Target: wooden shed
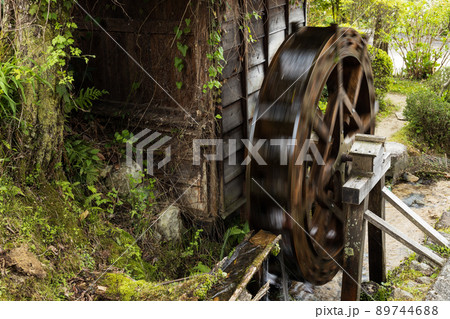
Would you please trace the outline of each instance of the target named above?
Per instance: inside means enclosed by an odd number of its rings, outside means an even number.
[[[291,32],[292,24],[305,25],[306,1],[278,0],[145,0],[138,1],[126,0],[117,1],[107,0],[90,1],[84,0],[77,9],[76,20],[78,27],[77,39],[84,53],[97,56],[85,68],[78,85],[82,87],[94,86],[109,91],[109,95],[94,107],[93,113],[114,120],[115,124],[127,128],[135,134],[146,128],[171,137],[171,162],[154,172],[175,199],[183,195],[180,201],[191,216],[200,221],[210,221],[220,216],[224,218],[244,206],[245,166],[239,165],[245,159],[245,149],[241,139],[247,138],[260,88],[271,59],[283,41]],[[224,161],[211,162],[202,158],[200,165],[194,165],[192,147],[194,139],[215,139],[223,139]],[[223,85],[219,90],[203,92],[205,84],[211,80],[208,70],[211,62],[207,55],[222,47],[225,60],[223,71],[215,77]],[[209,40],[213,30],[218,32],[220,43],[212,46]],[[230,139],[236,139],[236,148],[230,155],[229,144]],[[236,157],[236,164],[231,166],[228,160],[229,156]],[[215,153],[214,147],[204,149],[204,153]]]

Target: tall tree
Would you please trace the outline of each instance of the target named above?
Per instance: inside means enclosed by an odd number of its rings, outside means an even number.
[[[72,5],[72,1],[32,0],[2,0],[1,19],[2,41],[10,43],[10,57],[17,67],[17,77],[21,78],[23,85],[17,106],[16,116],[10,118],[17,122],[13,136],[13,143],[20,154],[20,161],[15,163],[22,175],[36,169],[47,175],[53,173],[54,167],[61,159],[63,142],[64,116],[61,100],[61,95],[57,93],[58,87],[71,82],[65,70],[67,52],[72,41],[67,34],[67,26],[71,26],[65,20]]]
[[[373,24],[374,32],[374,38],[373,42],[375,47],[384,51],[388,52],[389,45],[388,36],[392,30],[393,24],[398,18],[399,2],[395,0],[394,1],[384,0],[375,0],[372,5],[373,7],[372,12],[372,16],[374,20]]]

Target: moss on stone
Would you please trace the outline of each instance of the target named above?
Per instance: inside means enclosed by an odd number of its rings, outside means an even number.
[[[214,275],[208,274],[203,274],[194,276],[184,281],[165,284],[161,284],[140,280],[136,281],[124,274],[112,273],[107,274],[100,280],[100,285],[108,287],[105,293],[105,299],[128,301],[143,300],[166,301],[185,300],[205,300],[209,289],[221,278],[223,273],[220,272]]]
[[[413,253],[399,266],[394,269],[395,270],[389,272],[387,280],[388,286],[393,287],[399,288],[412,294],[415,300],[423,300],[432,283],[428,284],[424,284],[417,282],[417,278],[425,276],[423,273],[412,268],[411,267],[412,261],[417,259],[417,255]],[[396,300],[392,297],[387,299],[390,300]]]
[[[152,266],[142,260],[142,255],[141,251],[132,235],[122,229],[109,224],[106,224],[101,230],[97,230],[102,248],[107,251],[109,251],[108,263],[118,268],[125,269],[125,271],[135,279],[148,279],[149,275],[152,271]]]

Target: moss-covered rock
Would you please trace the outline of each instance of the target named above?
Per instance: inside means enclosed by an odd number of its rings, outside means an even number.
[[[101,248],[108,253],[107,263],[121,269],[123,269],[131,276],[135,279],[148,279],[152,271],[153,271],[152,266],[142,260],[142,255],[141,250],[138,246],[136,241],[133,236],[124,230],[109,224],[107,224],[96,231],[101,244]]]
[[[219,272],[215,274],[203,274],[194,276],[181,282],[176,282],[165,284],[161,284],[140,280],[136,281],[124,274],[112,273],[107,274],[99,281],[100,285],[106,287],[106,291],[100,296],[106,299],[113,300],[131,301],[140,300],[152,300],[161,301],[166,300],[170,301],[179,300],[205,300],[208,291],[221,277],[222,279],[225,273]]]

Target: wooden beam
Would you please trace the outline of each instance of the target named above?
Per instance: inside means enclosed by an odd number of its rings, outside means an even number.
[[[381,165],[375,173],[371,177],[367,176],[356,176],[351,178],[343,185],[342,194],[343,202],[345,203],[357,205],[361,203],[363,199],[367,197],[372,189],[377,184],[381,177],[385,175],[391,164],[391,158],[389,153],[384,153]]]
[[[369,274],[370,280],[380,284],[386,281],[386,269],[385,246],[385,233],[381,230],[370,223],[368,226],[368,240]],[[382,194],[382,190],[385,184],[385,177],[383,176],[370,193],[368,209],[373,212],[380,218],[384,220],[385,218],[385,201]]]
[[[269,64],[269,19],[270,21],[269,12],[270,12],[269,7],[268,0],[264,0],[264,6],[266,11],[264,15],[263,16],[264,36],[263,40],[264,54],[264,60],[265,58],[264,65],[264,69],[266,75],[268,73],[267,72]]]
[[[267,293],[270,288],[270,283],[271,282],[267,281],[251,301],[258,301],[262,299]]]
[[[434,253],[429,249],[419,244],[413,240],[408,237],[400,231],[370,211],[368,209],[364,214],[364,218],[370,223],[385,232],[389,235],[409,248],[418,254],[423,256],[440,266],[444,266],[445,260]]]
[[[285,33],[285,38],[287,38],[289,36],[290,32],[290,1],[292,0],[286,0],[285,5],[285,22],[286,26]]]
[[[358,205],[344,204],[344,210],[347,222],[344,229],[344,248],[343,269],[346,269],[343,273],[341,295],[341,301],[357,301],[360,297],[361,279],[363,259],[365,232],[366,223],[364,219],[364,213],[368,207],[368,198],[365,198],[362,203]]]
[[[303,3],[303,8],[304,22],[304,26],[307,26],[307,19],[308,21],[307,16],[308,12],[307,11],[307,0],[304,0]]]
[[[249,69],[248,46],[248,39],[249,35],[248,33],[248,29],[244,27],[243,30],[243,44],[241,50],[241,55],[243,59],[243,70],[241,73],[241,81],[243,97],[243,102],[241,105],[242,110],[243,118],[247,118],[247,110],[249,91],[248,83],[249,77]],[[247,13],[248,11],[248,5],[247,0],[241,0],[244,12]],[[242,134],[243,134],[242,138],[247,138],[247,121],[243,122],[246,124],[242,130]],[[246,23],[250,23],[250,21],[243,20],[241,24],[245,26]]]
[[[278,235],[275,239],[271,239],[270,243],[266,244],[266,246],[262,252],[254,259],[255,261],[251,266],[247,268],[245,273],[233,294],[228,301],[236,301],[249,282],[253,277],[253,276],[257,271],[261,265],[261,264],[267,257],[274,247],[281,239],[281,235]],[[261,236],[265,236],[262,233]]]
[[[378,136],[374,135],[364,134],[357,133],[355,136],[355,141],[362,141],[376,143],[382,143],[384,146],[385,140],[386,142],[386,137]]]
[[[433,239],[437,243],[444,246],[449,247],[449,243],[448,240],[426,222],[417,214],[411,209],[401,200],[396,196],[388,189],[385,186],[382,190],[384,198],[390,203],[407,218],[427,235]]]

